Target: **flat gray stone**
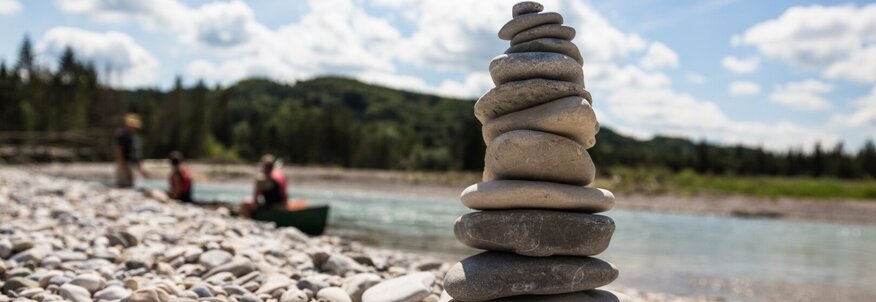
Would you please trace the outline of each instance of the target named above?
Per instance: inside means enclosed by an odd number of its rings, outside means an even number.
[[[487,145],[500,134],[515,130],[534,130],[551,133],[563,136],[573,140],[588,150],[596,144],[596,134],[599,130],[599,124],[592,107],[586,100],[578,96],[572,96],[563,98],[537,106],[504,115],[486,122],[481,129],[484,140]]]
[[[233,259],[233,255],[225,250],[218,249],[214,249],[205,252],[200,255],[198,259],[198,263],[202,265],[207,270],[209,270],[220,265],[228,263]]]
[[[494,118],[513,112],[536,106],[568,96],[580,96],[592,104],[590,93],[581,85],[569,82],[543,79],[530,79],[518,81],[508,82],[494,87],[478,99],[474,107],[474,113],[480,122],[484,123]]]
[[[578,256],[592,256],[603,252],[608,246],[615,227],[614,221],[608,217],[600,215],[580,213],[540,210],[495,210],[469,213],[457,219],[454,228],[455,237],[462,243],[473,248],[495,251],[506,251],[525,256],[542,257],[557,255]]]
[[[481,210],[520,209],[532,208],[549,209],[590,213],[595,213],[607,211],[614,207],[615,196],[609,190],[572,185],[568,185],[548,182],[513,180],[495,180],[471,185],[462,192],[461,200],[464,205],[472,209]]]
[[[504,83],[538,78],[570,82],[583,86],[584,84],[582,66],[576,62],[573,58],[563,54],[548,52],[526,52],[524,53],[518,53],[506,54],[495,57],[490,63],[489,70],[493,81],[495,85],[500,85]]]
[[[557,24],[547,24],[534,27],[520,32],[513,37],[510,42],[512,46],[529,41],[542,38],[553,38],[572,41],[576,35],[576,32],[574,28]]]
[[[549,24],[563,24],[563,18],[560,14],[553,12],[549,12],[547,13],[535,13],[519,15],[510,20],[502,27],[498,33],[498,38],[505,40],[511,40],[514,36],[520,32],[540,25]]]
[[[584,186],[590,184],[595,177],[595,167],[589,155],[584,147],[572,140],[561,136],[544,132],[528,130],[514,130],[498,136],[486,148],[484,175],[482,181],[503,180],[521,180],[542,181]]]
[[[248,260],[241,258],[239,258],[227,263],[217,266],[210,270],[205,273],[202,277],[207,278],[221,272],[229,272],[237,277],[245,275],[255,270],[255,265]]]
[[[431,287],[435,280],[435,275],[430,272],[419,272],[391,279],[381,282],[365,291],[362,297],[362,302],[418,302],[429,296],[431,292]]]
[[[509,253],[488,251],[464,259],[452,267],[446,274],[443,285],[448,294],[457,300],[475,302],[521,295],[545,295],[577,292],[596,288],[608,284],[617,278],[618,272],[617,268],[605,261],[590,257],[557,256],[551,257],[528,257]]]
[[[529,1],[526,1],[515,4],[512,8],[512,16],[515,17],[525,14],[539,13],[539,12],[543,11],[544,7],[540,4],[536,2]]]
[[[581,65],[583,65],[583,58],[577,46],[573,43],[567,40],[552,38],[541,38],[520,43],[510,47],[505,52],[506,54],[528,52],[552,52],[564,54],[576,60]]]
[[[3,283],[2,292],[16,291],[21,288],[34,288],[39,287],[39,283],[36,281],[22,277],[13,277],[8,279]]]
[[[572,293],[552,295],[526,295],[509,297],[490,300],[492,302],[633,302],[633,300],[623,294],[611,291],[598,289]],[[449,299],[445,301],[460,302],[457,300]]]

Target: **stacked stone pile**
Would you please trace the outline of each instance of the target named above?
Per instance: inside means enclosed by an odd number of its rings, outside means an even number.
[[[502,27],[497,36],[511,44],[505,53],[493,59],[489,68],[495,86],[475,103],[475,115],[483,124],[483,137],[487,145],[483,181],[466,189],[461,198],[465,205],[478,211],[460,217],[455,223],[454,232],[459,241],[469,246],[487,251],[464,259],[449,270],[444,281],[445,290],[456,301],[620,301],[619,294],[597,289],[617,279],[618,271],[612,264],[593,257],[607,248],[615,227],[612,218],[595,214],[613,208],[614,197],[610,191],[587,187],[595,178],[595,167],[586,149],[593,147],[599,126],[592,108],[590,94],[585,90],[581,55],[576,45],[571,42],[575,35],[575,29],[562,25],[563,17],[558,13],[542,12],[543,6],[534,2],[523,2],[512,7],[513,19]]]

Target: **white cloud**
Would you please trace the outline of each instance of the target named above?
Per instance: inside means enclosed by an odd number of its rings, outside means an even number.
[[[36,49],[38,53],[51,57],[58,57],[67,46],[71,47],[80,59],[94,63],[99,69],[110,68],[122,77],[112,84],[128,87],[154,84],[155,74],[159,64],[155,57],[126,34],[112,31],[104,33],[93,32],[71,27],[56,27],[47,31],[41,39],[36,43]]]
[[[17,13],[21,11],[22,7],[21,3],[17,0],[0,0],[0,15],[12,15]]]
[[[152,31],[163,31],[178,34],[180,39],[187,42],[194,42],[197,46],[222,48],[239,46],[249,41],[260,31],[264,30],[263,26],[256,21],[253,11],[247,4],[241,1],[233,1],[208,3],[196,8],[191,8],[176,0],[134,1],[102,0],[59,0],[61,10],[71,13],[82,14],[101,22],[119,23],[133,21],[139,23],[146,29]]]
[[[756,47],[762,54],[794,65],[815,68],[823,68],[843,59],[862,49],[864,45],[871,44],[876,40],[876,3],[859,7],[855,5],[823,6],[818,5],[790,7],[780,17],[760,23],[748,29],[742,34],[731,39],[734,45],[748,45]]]
[[[872,46],[853,52],[847,59],[837,62],[831,65],[823,72],[823,76],[829,79],[842,79],[860,83],[872,83],[876,84],[876,46]]]
[[[356,77],[360,74],[370,73],[384,79],[395,70],[391,46],[396,44],[400,37],[399,32],[386,21],[369,15],[348,0],[320,1],[314,0],[309,2],[310,11],[295,23],[291,23],[272,30],[260,25],[251,26],[253,35],[236,48],[232,55],[227,55],[217,62],[202,60],[189,64],[187,69],[198,76],[211,80],[228,83],[250,76],[266,76],[283,81],[290,81],[304,79],[323,74],[346,74]]]
[[[650,45],[647,52],[640,62],[641,66],[647,69],[652,70],[666,68],[676,68],[680,62],[678,56],[674,51],[664,44],[659,42],[655,42]]]
[[[685,75],[686,80],[691,83],[693,84],[697,84],[697,85],[706,83],[708,80],[705,76],[699,73],[690,72]]]
[[[217,47],[232,47],[247,43],[252,39],[254,34],[261,29],[261,25],[256,22],[254,13],[250,7],[242,2],[233,1],[231,2],[219,2],[206,4],[195,10],[191,11],[187,10],[192,18],[192,29],[186,33],[188,39],[191,39],[208,46]]]
[[[760,94],[761,90],[761,86],[756,83],[748,81],[737,81],[730,84],[728,91],[731,95],[736,96],[750,96]]]
[[[59,0],[58,2],[61,10],[67,12],[81,14],[102,22],[122,22],[133,21],[138,22],[149,30],[164,29],[170,29],[179,30],[183,28],[180,24],[191,20],[188,8],[175,0],[131,1],[107,0]]]
[[[609,112],[615,118],[620,118],[619,122],[625,122],[619,127],[621,131],[637,133],[641,136],[655,133],[652,129],[659,129],[657,133],[695,138],[706,138],[711,141],[727,144],[746,144],[751,146],[760,145],[773,150],[784,150],[792,146],[811,146],[817,141],[829,144],[839,141],[836,136],[819,127],[803,126],[788,122],[780,121],[768,123],[731,120],[714,102],[701,101],[687,94],[674,91],[670,89],[626,89],[609,95],[607,100],[612,105]],[[637,127],[629,128],[629,121],[636,121]],[[652,131],[642,131],[642,129],[651,129]]]
[[[722,63],[723,67],[728,70],[732,72],[741,74],[755,72],[758,68],[760,63],[760,59],[756,57],[742,58],[738,58],[731,56],[723,58]]]
[[[793,82],[782,85],[775,86],[772,92],[769,96],[770,100],[793,108],[807,110],[814,110],[823,109],[831,107],[831,103],[823,97],[823,94],[833,91],[834,87],[827,83],[811,79],[798,82]]]
[[[839,114],[835,115],[832,119],[833,122],[846,127],[850,127],[854,128],[859,127],[865,127],[867,126],[876,128],[876,87],[874,87],[869,94],[854,101],[855,111],[849,115]]]
[[[162,5],[130,3],[114,0],[60,0],[65,11],[83,14],[99,20],[119,21],[119,15],[136,22],[148,30],[158,30],[175,35],[185,50],[204,58],[188,63],[186,69],[189,75],[227,83],[251,76],[265,76],[286,82],[328,74],[346,75],[363,81],[392,87],[451,96],[475,98],[493,86],[487,71],[490,60],[508,47],[508,42],[498,39],[496,33],[511,17],[510,3],[503,0],[465,1],[430,0],[421,1],[405,0],[310,0],[303,16],[288,24],[270,28],[258,22],[246,2],[234,1],[190,7],[177,0],[162,0]],[[585,1],[570,1],[542,0],[547,11],[563,12],[566,25],[576,28],[578,33],[575,40],[585,60],[584,69],[588,87],[596,99],[600,119],[625,132],[646,135],[661,133],[707,138],[716,142],[758,144],[779,148],[801,144],[799,139],[831,141],[831,134],[786,122],[756,123],[737,120],[727,116],[715,102],[702,100],[673,88],[673,79],[660,69],[678,67],[679,59],[675,51],[659,41],[647,41],[640,35],[619,30]],[[707,79],[703,75],[687,73],[687,81],[702,83]]]

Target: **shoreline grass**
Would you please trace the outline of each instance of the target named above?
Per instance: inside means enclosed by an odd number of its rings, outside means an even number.
[[[612,170],[608,179],[596,184],[617,192],[649,194],[704,195],[745,196],[767,198],[795,198],[821,200],[876,200],[876,180],[871,179],[857,180],[849,180],[830,178],[762,176],[703,175],[688,171],[673,173],[665,170],[620,168]]]

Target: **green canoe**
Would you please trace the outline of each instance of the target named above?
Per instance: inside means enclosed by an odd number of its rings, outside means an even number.
[[[252,215],[252,219],[269,222],[273,222],[279,227],[294,227],[307,234],[313,236],[317,236],[323,234],[327,223],[329,208],[327,205],[321,205],[317,206],[310,206],[306,208],[294,211],[280,210],[265,210],[256,212]]]

